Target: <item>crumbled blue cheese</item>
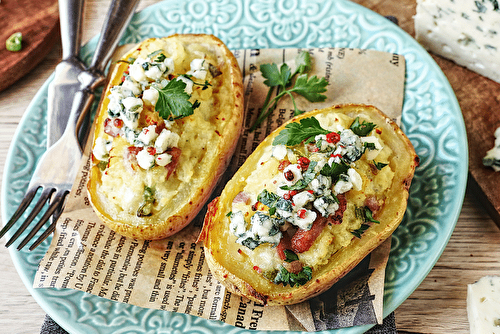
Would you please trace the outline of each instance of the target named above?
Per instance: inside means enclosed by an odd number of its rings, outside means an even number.
[[[194,85],[193,81],[188,78],[185,76],[182,75],[178,77],[177,76],[177,80],[179,80],[183,81],[186,85],[185,89],[184,89],[187,94],[191,94],[193,90],[193,85]]]
[[[153,142],[158,136],[156,132],[156,125],[150,125],[150,126],[143,128],[138,137],[138,140],[142,141],[146,146],[151,145]]]
[[[147,149],[143,149],[137,153],[137,162],[140,167],[144,169],[148,169],[154,166],[155,160],[155,156],[150,154]]]
[[[299,180],[303,178],[302,174],[302,170],[299,164],[290,164],[283,170],[282,177],[282,182],[286,185],[292,185],[296,183]],[[291,176],[289,179],[284,175],[289,175]]]
[[[168,148],[175,147],[177,146],[180,139],[180,137],[178,134],[171,131],[167,129],[163,129],[157,138],[154,145],[157,152],[165,152]]]
[[[298,211],[293,214],[293,220],[290,222],[294,225],[304,230],[310,230],[314,221],[316,220],[317,216],[316,212],[306,209],[299,209]]]
[[[142,98],[145,103],[155,106],[158,100],[159,96],[158,90],[154,88],[148,88],[143,92],[143,96]]]
[[[111,141],[107,140],[102,137],[98,137],[95,141],[94,147],[93,150],[93,154],[95,158],[101,161],[107,161],[109,157],[109,152],[111,148]]]
[[[230,229],[238,238],[236,242],[253,250],[259,245],[265,243],[269,243],[275,246],[278,244],[282,236],[279,226],[283,225],[285,221],[271,217],[259,211],[252,216],[250,220],[250,228],[246,229],[246,224],[242,212],[239,211],[232,214],[231,217]]]
[[[341,138],[337,146],[337,150],[333,153],[342,155],[345,160],[349,162],[353,162],[359,159],[364,152],[364,148],[363,143],[360,138],[360,137],[356,135],[351,129],[346,129],[341,132]]]
[[[486,276],[479,279],[475,284],[469,284],[467,288],[467,311],[471,334],[500,334],[500,277],[496,276]]]
[[[155,159],[156,164],[163,167],[167,165],[172,161],[172,157],[170,154],[166,153],[161,153],[156,156]]]
[[[493,148],[488,151],[487,151],[486,155],[483,159],[483,163],[484,165],[492,168],[496,171],[500,171],[500,127],[498,127],[494,133],[495,137],[495,143]]]
[[[243,212],[239,211],[232,213],[231,218],[230,226],[229,227],[231,231],[234,235],[238,237],[242,237],[245,233],[247,228],[246,227],[246,223],[245,221]]]
[[[191,70],[186,73],[198,79],[205,80],[207,73],[207,69],[204,67],[205,63],[205,59],[193,59],[190,64],[190,66]]]
[[[416,14],[414,17],[415,23],[416,39],[427,49],[439,55],[452,60],[458,64],[500,83],[500,13],[499,2],[495,0],[481,0],[477,1],[469,0],[456,1],[452,0],[417,0]]]
[[[331,195],[329,196],[323,196],[316,199],[315,199],[313,204],[314,208],[318,210],[322,216],[326,217],[336,212],[339,208],[339,204],[335,201]]]
[[[306,204],[315,200],[315,196],[311,193],[307,191],[303,191],[293,196],[293,203],[295,206],[297,210],[304,207]]]
[[[287,155],[287,147],[284,145],[276,145],[272,147],[272,156],[276,158],[278,160],[283,160]]]

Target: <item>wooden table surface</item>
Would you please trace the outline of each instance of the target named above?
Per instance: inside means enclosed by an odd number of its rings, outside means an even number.
[[[450,241],[436,265],[417,289],[395,312],[397,328],[402,333],[469,333],[466,308],[466,294],[467,284],[474,282],[484,275],[500,275],[500,231],[483,207],[468,188],[464,201],[464,204],[455,229]],[[3,238],[0,242],[0,328],[3,333],[38,333],[43,322],[45,313],[33,299],[21,281],[12,263],[8,250],[4,247],[5,241]],[[61,57],[61,47],[59,42],[42,63],[35,68],[31,73],[0,94],[0,175],[3,175],[7,153],[16,128],[31,99],[54,70]],[[415,12],[415,1],[355,0],[359,3],[383,15],[391,15],[400,19],[399,25],[410,34],[414,35],[412,16]],[[99,31],[110,0],[87,0],[83,30],[83,42],[87,41]],[[140,9],[157,2],[157,0],[142,0],[139,5]]]

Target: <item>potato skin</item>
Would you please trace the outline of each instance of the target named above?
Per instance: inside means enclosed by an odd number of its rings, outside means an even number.
[[[160,44],[165,45],[167,56],[175,59],[176,67],[188,67],[191,54],[207,53],[221,73],[213,78],[209,90],[213,94],[205,101],[199,101],[203,104],[199,109],[195,109],[194,114],[175,121],[180,137],[181,154],[176,169],[167,178],[159,165],[151,169],[155,172],[144,171],[139,173],[126,168],[116,168],[117,184],[130,182],[139,184],[153,182],[167,194],[171,194],[163,202],[158,204],[153,215],[139,218],[133,212],[129,214],[106,197],[103,190],[103,179],[108,171],[102,172],[94,158],[87,187],[91,203],[96,213],[106,225],[118,233],[131,238],[151,240],[160,239],[173,235],[190,223],[206,202],[228,164],[230,160],[241,132],[243,117],[243,88],[241,71],[236,59],[229,49],[216,36],[199,34],[179,34],[159,39],[149,39],[142,42],[120,59],[126,60],[141,54],[142,50],[154,51],[153,45]],[[109,82],[100,104],[95,122],[94,143],[99,136],[104,136],[113,141],[112,153],[116,155],[115,163],[122,163],[121,158],[125,151],[125,139],[120,136],[112,138],[104,134],[104,122],[108,116],[107,107],[110,102],[106,99],[112,86],[119,84],[128,66],[126,62],[117,62],[112,71]],[[174,58],[177,55],[184,55],[185,59]],[[204,131],[203,124],[211,130]],[[204,113],[197,116],[197,112]]]
[[[359,263],[367,255],[391,235],[403,218],[406,208],[410,184],[419,160],[410,141],[396,124],[375,107],[363,105],[341,105],[319,110],[314,110],[293,118],[269,135],[255,150],[227,184],[220,197],[213,200],[209,205],[202,231],[198,239],[203,242],[207,262],[214,276],[232,292],[267,305],[284,305],[298,303],[313,297],[325,291]],[[290,287],[272,283],[256,272],[251,264],[244,263],[244,257],[240,256],[242,246],[236,243],[234,235],[229,231],[229,220],[226,216],[231,209],[232,200],[244,187],[244,182],[260,160],[263,153],[280,131],[290,122],[297,122],[303,118],[320,115],[333,115],[341,113],[354,118],[358,116],[376,124],[381,130],[384,141],[396,154],[391,158],[390,165],[395,172],[392,183],[386,194],[386,203],[377,216],[381,224],[373,224],[360,239],[354,237],[349,245],[330,256],[327,262],[313,270],[312,280],[301,286]]]

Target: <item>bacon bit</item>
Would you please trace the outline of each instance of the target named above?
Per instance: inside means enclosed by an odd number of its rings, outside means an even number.
[[[291,240],[289,235],[287,234],[289,233],[284,232],[283,234],[282,232],[282,237],[276,248],[279,257],[283,262],[286,258],[286,256],[284,250],[291,250]]]
[[[156,149],[153,147],[147,147],[147,150],[150,155],[155,155],[156,153]]]
[[[344,212],[346,209],[347,205],[347,201],[344,194],[338,194],[337,197],[339,201],[339,209],[332,215],[331,215],[327,218],[329,224],[337,225],[342,223],[343,216]]]
[[[326,135],[326,141],[329,143],[337,144],[340,140],[340,136],[339,134],[335,132],[331,132]]]
[[[310,160],[306,157],[300,157],[298,160],[298,164],[299,164],[302,170],[307,170],[310,163]]]
[[[248,194],[248,193],[241,191],[243,192],[239,192],[235,197],[234,196],[233,203],[243,203],[247,205],[250,203],[250,197]]]
[[[293,197],[294,196],[299,192],[295,190],[291,190],[287,192],[283,195],[283,198],[287,200],[291,200]]]
[[[378,211],[379,211],[381,207],[378,201],[375,196],[371,196],[366,198],[364,203],[366,207],[368,207],[372,213],[373,216],[375,216]]]
[[[375,130],[377,134],[381,134],[382,132],[383,131],[379,128],[376,128]]]
[[[177,147],[174,147],[167,149],[166,153],[171,154],[172,158],[171,162],[164,167],[168,171],[166,179],[168,179],[175,169],[179,161],[180,155],[181,155],[181,151],[182,150]]]
[[[131,146],[130,145],[124,153],[124,158],[125,162],[127,162],[133,170],[137,169],[135,167],[137,164],[137,159],[136,157],[139,152],[144,148],[141,147]]]
[[[115,118],[113,121],[113,125],[117,128],[122,128],[124,124],[123,120],[119,119],[120,118]]]
[[[289,263],[288,262],[284,262],[283,265],[287,271],[291,273],[298,274],[303,268],[303,264],[301,261],[297,260],[296,260]]]
[[[241,251],[243,250],[239,249],[236,251],[240,254],[243,252]]]
[[[257,266],[254,266],[253,269],[254,270],[258,272],[258,273],[262,273],[262,269]]]
[[[278,170],[282,172],[285,168],[291,164],[292,163],[288,160],[282,160],[279,165],[278,168]]]
[[[104,132],[109,135],[113,137],[117,137],[118,136],[120,132],[120,128],[118,128],[115,124],[115,120],[117,119],[106,118],[104,122]]]
[[[297,254],[302,253],[308,250],[312,245],[323,229],[327,224],[327,219],[319,214],[317,218],[314,222],[310,230],[306,230],[300,229],[294,234],[291,240],[291,249]]]
[[[307,149],[311,152],[318,152],[319,150],[319,149],[314,143],[311,143],[307,144]]]
[[[307,209],[301,209],[297,211],[298,216],[302,219],[306,218],[307,211],[305,210]]]
[[[256,203],[252,205],[252,210],[255,211],[261,211],[265,210],[266,206],[262,203],[258,201],[256,202],[254,202]]]
[[[215,133],[219,136],[221,136],[220,132],[217,130],[215,130]]]

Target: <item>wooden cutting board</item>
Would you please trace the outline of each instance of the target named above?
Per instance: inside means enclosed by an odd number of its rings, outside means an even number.
[[[469,189],[475,194],[479,204],[483,205],[488,211],[495,222],[500,228],[500,172],[494,172],[492,168],[483,167],[482,160],[487,151],[493,147],[495,138],[493,133],[500,124],[500,84],[475,73],[439,56],[432,55],[435,61],[439,65],[451,84],[461,108],[468,138],[469,164]],[[389,1],[383,0],[353,0],[356,2],[384,16],[394,16],[398,21],[398,25],[413,37],[415,36],[414,23],[413,17],[416,13],[416,0]]]
[[[33,69],[46,56],[53,46],[60,39],[60,35],[58,4],[57,0],[1,0],[0,7],[0,91],[4,90]],[[23,36],[22,50],[18,52],[12,52],[7,50],[5,44],[6,40],[15,32],[21,32]]]

